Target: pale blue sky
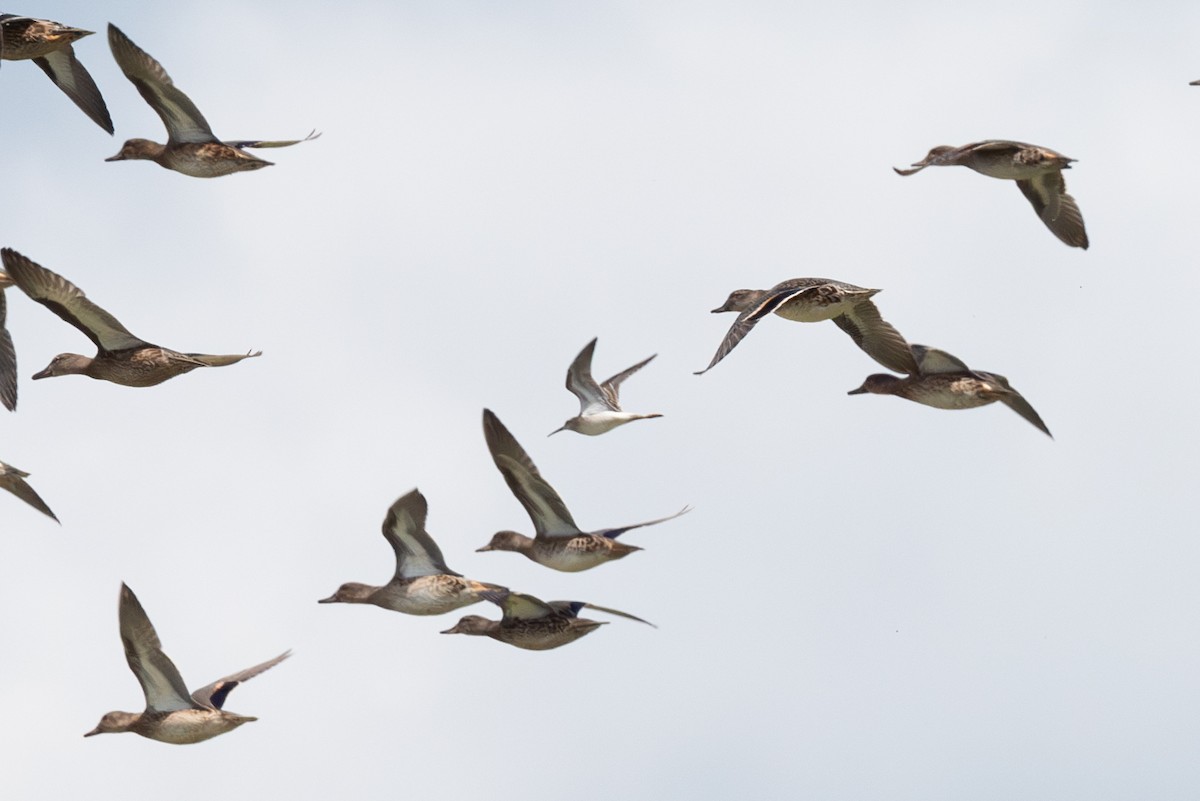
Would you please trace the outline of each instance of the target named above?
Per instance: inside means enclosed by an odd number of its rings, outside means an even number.
[[[75,377],[29,381],[58,351],[90,351],[86,338],[12,289],[8,307],[22,375],[19,413],[0,416],[0,459],[22,468],[64,523],[60,528],[8,495],[0,496],[0,691],[5,798],[180,798],[487,797],[493,799],[1102,799],[1195,797],[1200,611],[1195,505],[1197,377],[1192,333],[1200,143],[1200,9],[1190,4],[958,3],[292,3],[55,3],[6,9],[97,30],[76,49],[104,93],[117,130],[109,138],[28,63],[4,62],[0,242],[67,276],[141,337],[176,349],[220,353],[262,348],[263,358],[137,390]],[[1053,442],[1003,406],[947,413],[893,398],[845,396],[879,368],[835,327],[766,319],[721,365],[699,378],[732,318],[708,314],[733,290],[813,274],[884,289],[878,305],[904,335],[1011,378],[1056,434]],[[619,620],[571,646],[542,654],[437,632],[456,621],[316,603],[346,581],[385,582],[394,566],[379,526],[390,503],[415,486],[429,499],[429,527],[453,569],[545,598],[590,600],[650,619],[658,630]],[[226,706],[260,721],[198,746],[170,747],[131,735],[82,738],[105,711],[143,706],[116,632],[120,582],[134,588],[184,677],[193,688],[293,647],[294,658],[236,690]],[[510,553],[474,553],[497,529],[530,529],[485,449],[479,415],[486,405],[513,431],[586,528],[619,525],[696,507],[687,517],[626,535],[646,551],[582,574],[553,573]],[[111,60],[103,30],[110,20],[158,59],[224,138],[324,136],[265,156],[278,166],[205,182],[141,162],[105,163],[127,137],[163,138],[163,126]],[[934,146],[989,138],[1032,141],[1079,159],[1066,176],[1092,237],[1087,253],[1060,244],[1013,186],[958,168],[894,175]],[[547,434],[578,409],[562,384],[569,361],[592,336],[601,377],[658,353],[622,390],[626,408],[665,414],[597,438]]]

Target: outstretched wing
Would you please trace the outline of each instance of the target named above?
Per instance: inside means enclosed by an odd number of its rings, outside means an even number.
[[[204,117],[187,95],[177,88],[161,64],[131,41],[120,29],[110,23],[108,27],[108,39],[115,60],[125,75],[134,85],[143,98],[160,117],[168,132],[170,143],[205,143],[218,141]]]
[[[427,502],[420,492],[415,489],[397,500],[389,509],[382,526],[383,534],[395,552],[396,560],[395,578],[400,579],[409,579],[422,576],[445,574],[455,576],[462,575],[449,569],[439,548],[425,529]]]
[[[37,264],[10,248],[0,249],[0,257],[9,276],[25,294],[48,308],[61,318],[82,332],[102,351],[113,351],[144,346],[150,344],[131,334],[117,319],[100,307],[88,300],[83,291],[61,276]]]
[[[192,699],[178,670],[164,652],[155,630],[138,599],[127,585],[122,584],[119,608],[119,627],[128,665],[141,685],[145,696],[148,711],[172,711],[199,708],[198,704]]]
[[[528,513],[534,526],[537,537],[549,537],[572,536],[582,533],[558,493],[541,476],[536,466],[508,430],[490,410],[485,409],[483,415],[485,438],[494,461],[512,492]]]
[[[292,652],[289,650],[272,659],[218,680],[195,691],[191,696],[196,703],[202,706],[218,709],[222,708],[229,693],[241,683],[258,675],[289,657]]]

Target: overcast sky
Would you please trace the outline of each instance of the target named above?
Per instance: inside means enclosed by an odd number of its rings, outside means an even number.
[[[1192,799],[1200,792],[1200,604],[1194,348],[1200,124],[1200,7],[1192,3],[494,3],[212,2],[52,2],[6,9],[98,31],[75,48],[105,95],[117,132],[109,138],[27,61],[2,63],[0,242],[69,278],[140,337],[179,350],[227,354],[262,348],[263,358],[137,390],[79,377],[29,381],[59,351],[93,352],[85,337],[12,288],[7,305],[21,373],[19,412],[0,416],[0,459],[25,470],[63,525],[0,493],[0,747],[5,798],[336,798],[645,799]],[[730,293],[808,275],[880,288],[879,309],[907,337],[1009,377],[1055,433],[1052,441],[1001,404],[951,413],[888,397],[845,395],[880,368],[833,325],[765,319],[719,367],[699,378],[733,318],[708,313]],[[593,601],[655,621],[658,630],[620,619],[567,647],[542,654],[440,632],[458,619],[316,603],[346,581],[385,583],[395,564],[379,528],[389,504],[416,486],[429,500],[428,527],[454,570],[545,598]],[[131,735],[82,738],[108,710],[144,707],[117,633],[119,583],[135,590],[190,688],[294,648],[293,658],[235,690],[225,707],[260,721],[198,746],[170,746]],[[581,574],[556,573],[510,553],[474,553],[498,530],[532,528],[486,452],[479,415],[495,410],[588,529],[695,511],[625,537],[646,551]],[[114,64],[103,32],[110,20],[161,63],[223,138],[296,138],[318,128],[320,140],[262,154],[278,166],[212,180],[191,179],[146,162],[105,163],[127,137],[165,138],[161,123]],[[1064,176],[1085,218],[1092,249],[1068,249],[1046,230],[1015,186],[959,168],[894,175],[933,147],[991,138],[1039,143],[1079,160]],[[579,409],[562,384],[568,364],[593,336],[598,379],[660,354],[622,387],[626,409],[664,414],[596,438],[549,433]],[[489,603],[461,611],[498,617]]]

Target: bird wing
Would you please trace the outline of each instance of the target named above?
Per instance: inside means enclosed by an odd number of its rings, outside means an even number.
[[[305,137],[301,139],[291,140],[239,140],[225,141],[224,144],[240,149],[249,148],[261,149],[262,148],[277,148],[295,145],[304,142],[313,140],[320,137],[321,133],[314,130]]]
[[[709,365],[703,370],[696,373],[698,375],[709,371],[729,353],[749,333],[759,320],[775,311],[778,307],[789,300],[815,287],[808,285],[799,287],[784,289],[777,287],[763,295],[757,304],[742,311],[730,328]]]
[[[593,338],[578,354],[568,369],[565,386],[580,402],[580,415],[584,416],[608,410],[619,411],[615,403],[610,404],[606,394],[592,376],[591,365],[597,339]]]
[[[112,351],[145,346],[150,344],[133,335],[113,316],[89,300],[81,290],[61,276],[35,263],[11,248],[0,249],[0,257],[9,276],[26,294],[84,333],[101,351]]]
[[[605,529],[594,532],[595,536],[602,536],[611,539],[615,539],[630,530],[657,524],[676,518],[690,511],[692,507],[686,506],[679,511],[669,516],[639,523],[613,528]]]
[[[855,304],[851,311],[833,318],[833,322],[850,336],[861,349],[883,366],[897,372],[912,374],[917,373],[917,365],[908,342],[893,326],[883,320],[875,303],[868,299]]]
[[[222,709],[226,699],[230,692],[241,683],[258,675],[279,663],[290,656],[291,651],[289,650],[272,659],[223,678],[201,688],[192,693],[191,697],[193,701],[203,707]]]
[[[561,610],[533,596],[521,593],[485,591],[481,593],[484,598],[497,604],[502,608],[504,620],[519,619],[531,620],[562,614]]]
[[[918,366],[918,374],[923,375],[950,373],[971,372],[970,368],[961,360],[945,351],[918,344],[912,344],[911,350]]]
[[[619,385],[655,358],[657,354],[653,355],[607,379],[601,386],[606,401],[613,411],[620,411],[619,402]]]
[[[508,430],[491,411],[484,409],[485,438],[494,461],[512,492],[528,513],[534,526],[537,537],[567,537],[582,534],[558,493],[541,476],[536,466]]]
[[[425,529],[427,513],[427,503],[424,496],[415,489],[397,500],[389,509],[382,526],[383,534],[395,552],[396,560],[395,579],[407,579],[431,575],[462,575],[449,569],[438,546]]]
[[[1033,179],[1016,181],[1018,187],[1030,202],[1038,216],[1052,233],[1067,245],[1087,249],[1089,244],[1082,216],[1075,199],[1066,192],[1064,179],[1060,170],[1040,174]]]
[[[586,602],[572,601],[552,601],[548,603],[570,617],[576,617],[581,609],[587,608],[639,622],[658,628],[655,624],[633,615],[622,611]]]
[[[73,48],[70,44],[33,60],[62,91],[91,119],[110,134],[114,133],[114,127],[103,97],[91,76],[74,54]]]
[[[114,58],[127,78],[133,83],[143,98],[160,117],[169,134],[168,143],[205,143],[218,141],[204,117],[187,95],[177,88],[161,64],[131,41],[122,31],[110,23],[108,27],[108,39]]]
[[[6,327],[6,300],[4,290],[0,287],[0,402],[11,411],[15,411],[17,400],[17,367],[15,350],[11,336]]]
[[[998,399],[1044,433],[1054,439],[1052,434],[1040,416],[1028,401],[1017,391],[1013,388],[1005,376],[989,372],[975,371],[978,376],[1003,386],[1004,391],[997,394]]]
[[[146,700],[148,711],[174,711],[201,707],[191,698],[177,668],[162,650],[161,643],[153,626],[137,598],[127,585],[123,584],[119,607],[119,627],[127,661],[142,687]]]
[[[28,474],[0,461],[0,487],[8,491],[14,495],[58,522],[58,519],[43,500],[25,480]]]

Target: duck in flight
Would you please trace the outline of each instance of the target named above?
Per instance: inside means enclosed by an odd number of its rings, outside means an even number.
[[[447,566],[439,547],[425,529],[427,502],[420,492],[416,488],[400,498],[390,507],[383,523],[383,534],[395,552],[396,568],[394,578],[383,586],[372,586],[353,582],[343,584],[334,594],[318,603],[368,603],[387,609],[414,615],[438,615],[481,601],[485,591],[505,591],[504,587],[467,579]]]
[[[240,355],[216,355],[178,352],[157,346],[134,336],[113,316],[89,300],[81,290],[61,276],[39,265],[10,248],[0,249],[0,258],[9,277],[25,294],[42,304],[83,333],[96,345],[99,353],[93,358],[71,353],[58,354],[45,369],[33,375],[33,379],[78,374],[127,386],[144,387],[152,386],[200,367],[226,366],[262,354],[258,351]]]
[[[740,289],[731,293],[725,303],[711,313],[740,312],[708,366],[695,374],[705,373],[726,357],[760,320],[772,313],[789,320],[800,322],[816,322],[831,320],[852,338],[856,345],[883,366],[898,372],[911,373],[917,370],[907,340],[892,326],[883,320],[876,305],[871,298],[882,290],[865,288],[830,279],[809,277],[786,280],[767,290]]]
[[[1049,230],[1065,244],[1087,250],[1089,243],[1082,216],[1075,199],[1067,192],[1062,172],[1076,160],[1044,147],[1006,140],[986,140],[957,147],[939,146],[931,149],[924,159],[913,164],[910,169],[893,168],[899,175],[909,176],[929,166],[964,166],[990,177],[1013,180]]]
[[[588,608],[654,626],[646,621],[624,612],[580,601],[555,601],[545,602],[530,595],[518,593],[489,591],[484,594],[485,598],[501,607],[504,613],[500,622],[476,615],[464,616],[455,626],[440,633],[485,636],[525,650],[548,650],[568,644],[592,632],[605,623],[578,617],[580,610]]]
[[[869,375],[860,387],[847,393],[852,395],[868,393],[894,395],[925,405],[942,409],[959,409],[974,408],[1000,401],[1047,435],[1053,438],[1048,428],[1028,401],[1011,386],[1007,378],[998,374],[970,369],[965,363],[945,351],[914,344],[912,348],[920,369],[918,374],[902,378],[886,374]]]
[[[272,659],[216,681],[189,694],[185,683],[177,668],[165,653],[154,628],[137,598],[127,585],[122,584],[119,606],[119,627],[128,665],[141,684],[147,706],[142,713],[115,711],[105,714],[95,728],[83,736],[88,737],[104,733],[133,732],[147,738],[174,744],[193,744],[225,733],[257,718],[224,711],[223,707],[229,693],[240,684],[278,664],[290,655],[288,651]]]
[[[314,131],[303,139],[275,141],[253,140],[223,142],[214,135],[208,123],[189,97],[176,87],[160,63],[136,45],[117,27],[111,24],[108,28],[109,44],[116,62],[141,95],[162,120],[168,132],[168,139],[165,145],[141,138],[127,140],[119,153],[105,161],[136,160],[151,160],[166,168],[194,177],[218,177],[241,171],[260,169],[273,164],[246,152],[245,148],[271,148],[284,147],[317,138],[319,134]]]
[[[618,537],[631,529],[658,524],[679,516],[690,510],[688,506],[671,516],[635,524],[585,533],[576,524],[558,493],[541,475],[528,455],[507,429],[490,410],[484,409],[483,416],[485,438],[495,463],[513,493],[529,515],[535,529],[535,538],[530,538],[513,531],[499,531],[489,543],[476,551],[515,551],[542,565],[565,572],[578,572],[621,558],[641,549],[618,541]]]

